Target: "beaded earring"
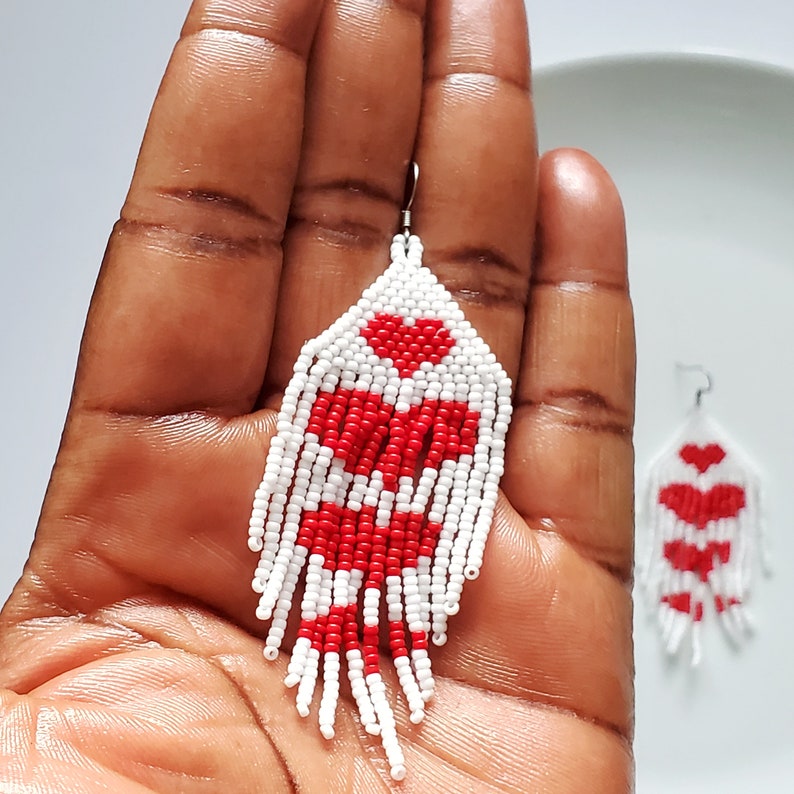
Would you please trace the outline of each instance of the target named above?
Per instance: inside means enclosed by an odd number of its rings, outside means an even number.
[[[421,722],[435,686],[427,648],[447,642],[447,618],[457,613],[464,581],[478,577],[503,471],[505,437],[512,412],[510,379],[448,292],[422,263],[423,243],[409,231],[418,167],[412,164],[401,233],[392,238],[390,266],[336,322],[302,348],[284,396],[262,481],[255,493],[249,531],[249,548],[261,554],[251,587],[259,594],[258,619],[271,622],[263,650],[266,660],[277,659],[301,574],[304,586],[299,625],[285,679],[286,687],[295,687],[298,714],[308,716],[320,674],[323,682],[318,713],[320,732],[332,739],[343,663],[362,724],[368,733],[379,736],[394,780],[405,778],[405,761],[381,671],[380,638],[388,635],[388,649],[414,725]]]
[[[698,369],[707,377],[708,385],[697,390],[694,409],[675,438],[654,461],[649,471],[644,515],[652,536],[641,575],[650,603],[657,609],[661,634],[667,653],[676,655],[686,634],[691,634],[691,663],[696,666],[701,660],[701,624],[710,611],[717,615],[729,638],[738,646],[752,629],[745,604],[755,560],[761,539],[760,482],[752,466],[702,407],[702,396],[713,389],[712,376],[699,366],[687,367],[679,364],[680,369]]]

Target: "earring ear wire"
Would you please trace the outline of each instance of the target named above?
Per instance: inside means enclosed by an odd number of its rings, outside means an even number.
[[[402,220],[403,234],[407,239],[411,233],[412,217],[412,208],[416,194],[419,177],[419,167],[416,162],[412,162],[407,173],[402,214]]]
[[[702,402],[702,398],[704,394],[711,393],[714,388],[714,380],[712,375],[706,368],[699,364],[684,364],[676,361],[676,368],[681,371],[696,371],[702,373],[705,377],[708,385],[698,388],[695,393],[695,407],[700,409]]]

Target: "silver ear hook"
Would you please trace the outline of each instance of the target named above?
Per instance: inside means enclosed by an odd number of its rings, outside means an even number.
[[[415,162],[411,162],[406,178],[403,209],[402,212],[402,220],[403,232],[406,238],[410,237],[411,223],[411,209],[416,193],[419,174],[419,165]]]
[[[706,377],[707,383],[706,387],[701,387],[696,390],[695,397],[695,405],[698,409],[701,405],[703,395],[712,392],[714,387],[714,379],[710,372],[701,365],[697,364],[684,364],[677,361],[676,366],[679,370],[693,371],[697,371],[701,373]]]

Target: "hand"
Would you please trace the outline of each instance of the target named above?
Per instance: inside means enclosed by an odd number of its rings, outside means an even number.
[[[1,780],[15,792],[417,792],[620,792],[631,788],[632,642],[631,638],[633,343],[622,213],[617,193],[603,170],[583,152],[557,151],[536,160],[523,2],[514,0],[293,0],[196,0],[155,103],[128,200],[112,234],[89,314],[69,417],[28,565],[2,615],[0,682],[5,723],[0,734]],[[398,222],[407,162],[414,157],[422,166],[413,224],[426,245],[426,260],[515,379],[515,406],[500,500],[480,579],[467,585],[446,646],[432,650],[438,691],[423,725],[412,727],[397,704],[409,775],[402,784],[391,783],[380,744],[363,733],[348,700],[341,704],[333,742],[294,712],[294,692],[283,687],[287,655],[266,663],[250,583],[255,561],[245,542],[250,497],[262,471],[277,405],[300,345],[337,317],[387,265],[389,240]]]

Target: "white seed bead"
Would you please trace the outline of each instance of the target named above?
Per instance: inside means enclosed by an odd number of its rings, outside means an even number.
[[[301,678],[296,696],[296,704],[299,714],[304,717],[308,716],[317,680],[319,665],[319,651],[311,647],[307,656],[304,672]]]

